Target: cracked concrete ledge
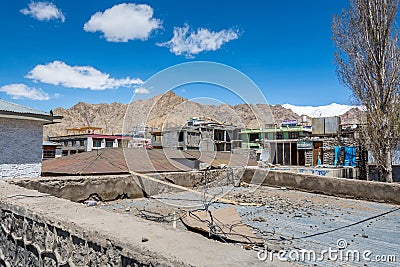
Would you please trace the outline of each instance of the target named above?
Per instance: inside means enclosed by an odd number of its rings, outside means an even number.
[[[30,189],[36,190],[43,193],[47,193],[58,197],[76,202],[80,202],[90,197],[90,195],[95,194],[103,201],[109,201],[114,200],[123,195],[128,198],[135,198],[144,197],[144,193],[139,184],[143,185],[147,193],[151,195],[159,194],[167,192],[175,192],[180,190],[144,179],[138,180],[138,177],[130,175],[96,175],[94,176],[62,176],[21,179],[7,179],[8,182],[14,184]],[[163,181],[167,181],[185,187],[192,188],[203,184],[204,174],[202,171],[197,171],[193,172],[187,172],[181,173],[173,172],[148,175]],[[214,170],[208,172],[208,184],[218,183],[226,180],[227,175],[226,170]],[[243,170],[232,170],[236,178],[243,173]]]
[[[258,260],[256,251],[246,251],[235,245],[222,243],[207,239],[199,235],[151,222],[126,214],[118,214],[73,202],[14,185],[4,181],[0,181],[0,241],[2,245],[0,251],[0,265],[11,266],[136,266],[267,266],[292,266],[288,263],[280,262],[265,263]],[[143,237],[148,239],[147,243],[142,241]]]

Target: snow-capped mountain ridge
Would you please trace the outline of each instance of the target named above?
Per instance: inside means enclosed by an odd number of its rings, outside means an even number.
[[[324,117],[339,116],[344,114],[350,110],[354,108],[359,108],[358,106],[344,105],[343,104],[331,103],[332,104],[321,106],[299,106],[288,104],[283,104],[282,106],[287,109],[291,109],[292,111],[300,116],[303,115],[307,115],[307,116],[316,118],[317,117]]]

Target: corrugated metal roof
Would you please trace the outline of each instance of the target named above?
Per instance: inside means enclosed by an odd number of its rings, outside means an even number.
[[[49,113],[35,109],[6,101],[0,99],[0,111],[5,111],[17,113],[32,114],[45,115],[50,116],[50,113]]]
[[[192,168],[175,159],[187,158],[189,160],[198,159],[202,162],[208,163],[214,167],[224,164],[231,166],[253,166],[257,165],[257,161],[249,160],[245,155],[234,154],[223,152],[208,152],[190,151],[168,150],[156,149],[152,150],[140,149],[126,149],[125,152],[121,149],[114,149],[110,148],[96,151],[80,153],[55,159],[50,159],[43,162],[42,167],[42,175],[85,175],[108,174],[122,174],[129,173],[129,170],[140,173],[159,172],[168,172],[191,171]]]

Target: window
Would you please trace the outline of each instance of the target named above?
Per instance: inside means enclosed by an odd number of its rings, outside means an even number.
[[[80,146],[84,146],[84,140],[80,140],[79,143]]]
[[[93,147],[101,147],[101,140],[93,140]]]
[[[250,142],[253,142],[257,140],[258,138],[259,140],[259,136],[258,133],[253,133],[255,134],[250,134],[249,139]]]
[[[106,141],[106,147],[113,147],[113,141]]]
[[[277,140],[281,140],[285,138],[283,138],[283,133],[276,133],[276,138]]]
[[[289,139],[298,139],[299,137],[299,133],[297,132],[289,132],[289,136],[288,134]]]
[[[184,133],[185,132],[181,131],[180,130],[178,138],[178,142],[183,142],[184,140]]]
[[[226,141],[228,142],[232,141],[231,140],[230,136],[228,132],[226,132]]]
[[[75,150],[71,150],[70,153],[70,155],[75,154],[76,154],[77,151]]]
[[[68,154],[68,150],[63,150],[62,152],[62,156],[67,156]]]
[[[226,151],[231,151],[231,145],[232,144],[228,143],[226,145]]]
[[[55,158],[55,150],[44,150],[43,153],[43,158]]]

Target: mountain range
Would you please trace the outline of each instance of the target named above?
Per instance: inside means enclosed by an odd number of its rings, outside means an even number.
[[[357,106],[353,106],[334,103],[331,103],[331,104],[323,106],[299,106],[288,104],[283,104],[282,106],[287,109],[291,110],[300,116],[302,115],[306,115],[310,117],[316,118],[317,117],[325,117],[340,116],[344,114],[354,108],[358,108]]]
[[[207,119],[227,124],[231,124],[245,128],[262,128],[275,123],[279,123],[283,120],[300,120],[301,115],[306,115],[306,123],[311,124],[311,117],[332,116],[341,116],[343,123],[353,124],[357,122],[359,109],[354,106],[339,105],[334,103],[328,106],[312,107],[295,106],[289,104],[281,105],[253,104],[241,104],[232,106],[226,104],[218,105],[202,104],[188,100],[169,91],[168,93],[150,98],[146,100],[140,100],[127,104],[118,103],[102,104],[92,104],[80,102],[68,109],[65,109],[60,107],[53,110],[54,114],[63,116],[62,122],[58,124],[48,125],[44,127],[44,139],[48,136],[67,135],[66,128],[89,126],[101,127],[104,134],[112,134],[131,133],[133,128],[144,126],[154,129],[158,129],[183,126],[190,117],[203,117]]]

